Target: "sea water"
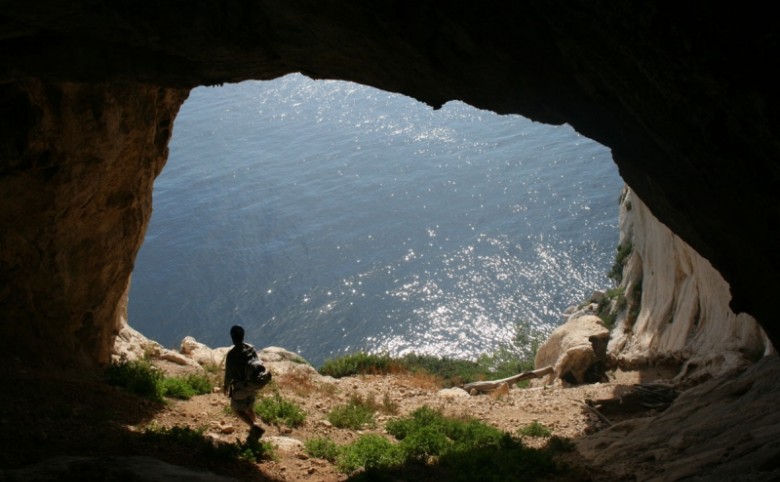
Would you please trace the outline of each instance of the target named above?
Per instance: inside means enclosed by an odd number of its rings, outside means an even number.
[[[173,349],[188,335],[212,347],[230,346],[229,328],[236,323],[246,327],[247,341],[259,347],[280,346],[296,352],[318,367],[328,358],[360,350],[401,355],[412,352],[470,359],[513,340],[518,326],[540,339],[561,323],[564,309],[611,285],[606,275],[614,259],[618,236],[618,195],[623,184],[608,149],[569,128],[536,123],[517,115],[497,115],[453,100],[437,110],[407,97],[343,81],[315,81],[298,74],[277,79],[194,89],[176,119],[168,161],[154,188],[153,216],[133,273],[128,310],[130,326]]]

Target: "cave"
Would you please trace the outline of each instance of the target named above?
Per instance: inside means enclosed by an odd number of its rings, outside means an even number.
[[[174,118],[192,87],[271,78],[298,72],[315,79],[348,80],[413,97],[437,109],[451,99],[503,114],[519,114],[545,124],[569,124],[582,134],[610,148],[621,176],[660,220],[711,262],[730,284],[733,310],[754,315],[775,345],[780,345],[780,329],[774,319],[773,296],[780,291],[779,192],[778,99],[771,81],[778,54],[777,22],[770,15],[723,6],[529,2],[521,4],[310,2],[176,2],[120,1],[107,4],[78,0],[64,4],[47,0],[34,0],[0,6],[4,34],[0,42],[0,102],[3,107],[0,153],[0,347],[6,366],[51,365],[68,369],[106,365],[135,262],[151,215],[153,182],[165,164]]]

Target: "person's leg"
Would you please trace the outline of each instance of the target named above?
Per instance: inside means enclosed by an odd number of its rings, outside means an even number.
[[[250,396],[250,398],[236,401],[236,400],[231,401],[231,406],[238,417],[250,427],[250,438],[259,438],[265,431],[257,422],[257,417],[253,410],[255,398]]]
[[[251,397],[248,406],[248,417],[251,423],[250,433],[249,434],[250,438],[261,438],[265,431],[257,422],[257,418],[254,411],[254,407],[255,397]]]

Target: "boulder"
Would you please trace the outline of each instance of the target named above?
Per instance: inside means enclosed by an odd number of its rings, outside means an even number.
[[[291,374],[308,377],[319,376],[317,370],[305,359],[301,356],[295,353],[279,347],[265,347],[257,353],[268,370],[272,372],[274,375]]]
[[[457,387],[442,389],[437,392],[437,396],[439,397],[452,399],[453,398],[466,398],[470,396],[469,392],[461,388]]]
[[[606,348],[609,338],[609,331],[604,325],[601,319],[593,315],[570,318],[566,323],[555,329],[546,342],[538,349],[535,359],[535,367],[553,366],[554,370],[547,380],[548,384],[558,378],[573,384],[599,381],[601,377],[606,361]]]
[[[111,355],[111,361],[115,363],[123,360],[130,361],[135,361],[145,359],[155,360],[167,362],[186,370],[191,371],[193,370],[198,371],[203,369],[201,365],[193,359],[185,354],[169,349],[165,348],[157,342],[149,339],[126,323],[123,318],[121,327],[113,345]],[[167,371],[180,371],[178,369]]]
[[[204,367],[210,365],[223,366],[224,360],[230,347],[224,347],[213,349],[199,342],[189,335],[182,340],[181,345],[180,352]]]

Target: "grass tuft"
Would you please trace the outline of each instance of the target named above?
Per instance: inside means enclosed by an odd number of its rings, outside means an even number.
[[[105,369],[105,375],[109,384],[121,387],[135,394],[156,402],[164,402],[164,388],[163,386],[164,374],[147,360],[130,361],[124,360],[110,365]]]
[[[104,372],[109,384],[121,387],[131,392],[148,399],[162,403],[166,397],[186,400],[196,395],[211,393],[213,389],[213,384],[207,376],[198,374],[191,374],[184,377],[166,377],[163,372],[154,366],[149,360],[123,361],[109,365]]]
[[[309,439],[304,442],[304,447],[305,451],[308,456],[327,460],[331,462],[335,462],[339,454],[339,447],[333,440],[327,437],[314,437],[316,438]]]
[[[519,429],[518,432],[520,435],[532,437],[551,437],[552,431],[538,421],[534,421],[529,424]]]
[[[284,398],[277,389],[271,396],[265,396],[260,398],[254,406],[255,413],[260,416],[263,421],[270,424],[278,424],[282,423],[290,427],[296,427],[302,425],[306,417],[305,412],[295,403]]]
[[[347,429],[358,430],[367,426],[371,427],[375,426],[374,418],[374,414],[376,410],[376,404],[371,396],[364,399],[358,395],[353,395],[347,403],[333,408],[327,415],[327,420],[337,428],[343,428]]]
[[[397,467],[404,463],[404,455],[399,446],[381,435],[373,434],[363,434],[355,441],[342,447],[339,451],[336,461],[337,468],[344,473],[351,474],[363,468],[367,471]]]

